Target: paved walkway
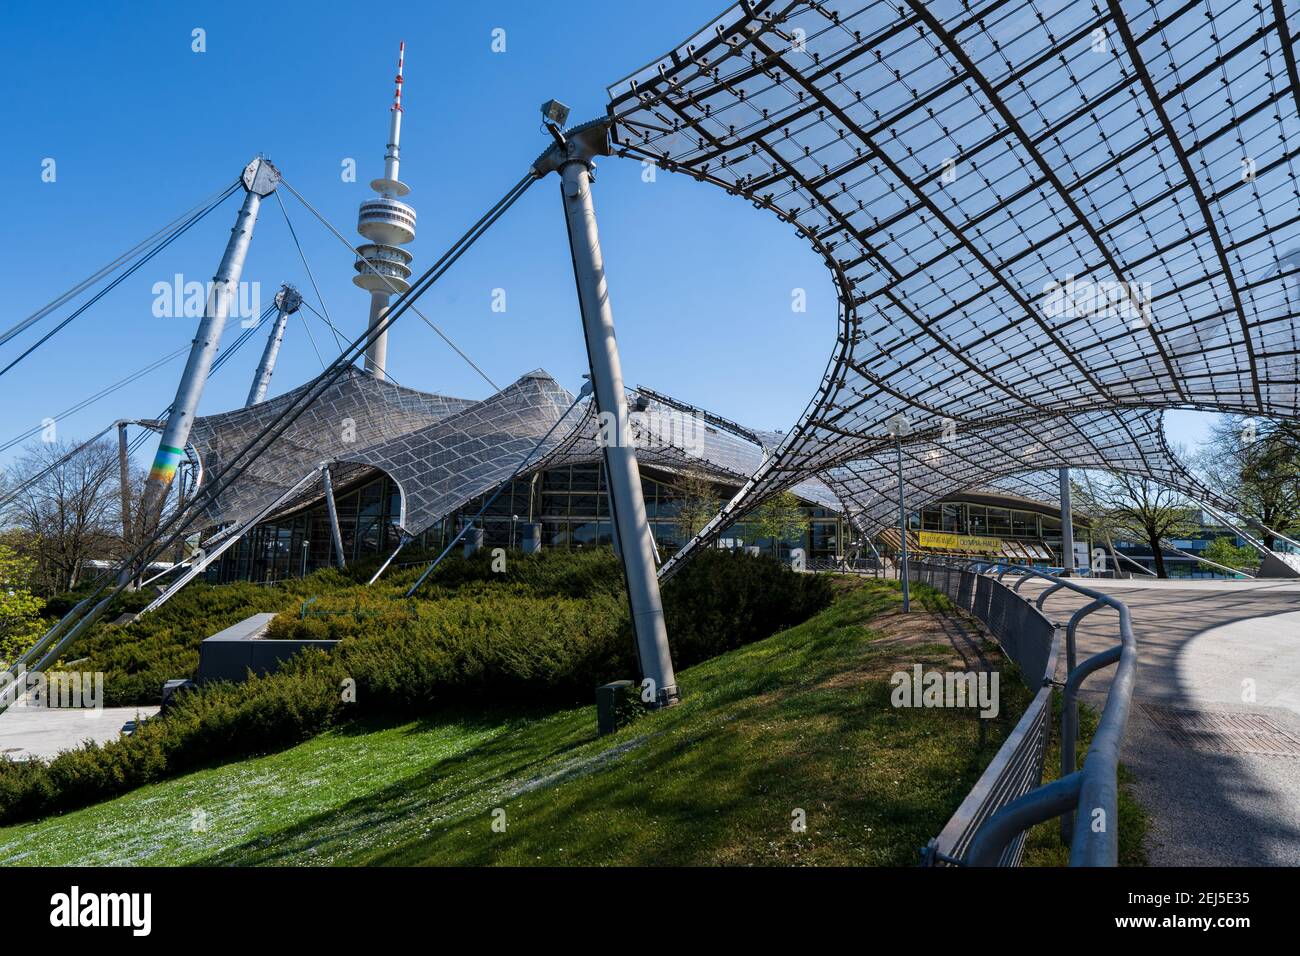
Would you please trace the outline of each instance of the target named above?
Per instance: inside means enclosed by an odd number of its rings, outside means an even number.
[[[1149,854],[1154,865],[1300,865],[1300,583],[1276,581],[1166,581],[1148,580],[1085,582],[1124,601],[1130,609],[1139,646],[1139,665],[1135,701],[1123,751],[1123,762],[1134,772],[1137,793],[1153,818]],[[1102,611],[1089,616],[1079,632],[1079,660],[1116,642],[1115,613]],[[1083,599],[1059,592],[1048,599],[1043,610],[1052,618],[1064,622]],[[1083,694],[1101,705],[1113,666],[1091,677]],[[1026,582],[1020,591],[1027,595],[1042,589],[1037,582]]]
[[[0,754],[15,760],[48,759],[62,751],[79,748],[87,739],[103,743],[118,738],[125,722],[157,714],[158,706],[105,708],[99,711],[63,708],[47,708],[14,706],[0,716]]]

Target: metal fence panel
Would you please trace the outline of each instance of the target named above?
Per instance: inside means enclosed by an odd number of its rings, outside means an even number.
[[[987,768],[947,824],[926,850],[925,860],[930,866],[961,859],[981,826],[1001,808],[1040,785],[1051,729],[1053,686],[1044,684],[1055,667],[1057,628],[1031,604],[995,578],[959,568],[916,562],[909,570],[909,580],[921,581],[946,594],[954,603],[983,622],[1008,658],[1018,666],[1022,682],[1038,692]],[[1017,866],[1022,858],[1027,835],[1023,833],[1005,848],[998,863],[1002,866]]]
[[[966,566],[924,561],[909,577],[970,598],[968,609],[988,627],[1008,657],[1020,666],[1022,679],[1037,690],[1034,700],[944,829],[923,851],[924,865],[1018,865],[1029,829],[1036,823],[1074,811],[1063,807],[1102,807],[1112,819],[1117,818],[1117,781],[1119,750],[1128,718],[1137,665],[1137,644],[1127,606],[1108,595],[1036,569],[971,561]],[[1065,587],[1092,600],[1077,611],[1072,622],[1103,607],[1118,612],[1119,645],[1075,664],[1066,687],[1066,700],[1087,674],[1115,662],[1118,666],[1082,770],[1075,771],[1070,741],[1078,729],[1069,721],[1070,707],[1063,707],[1063,758],[1060,779],[1044,787],[1040,784],[1051,728],[1053,682],[1062,633],[1030,602],[986,572],[1035,575],[1052,583],[1045,595]],[[1118,834],[1114,827],[1094,833],[1085,814],[1076,812],[1071,831],[1071,865],[1117,866]]]
[[[1055,636],[1055,627],[1038,609],[995,578],[961,569],[920,562],[909,562],[909,580],[924,583],[947,595],[957,606],[970,613],[986,626],[1006,655],[1020,669],[1022,682],[1031,689],[1039,687],[1044,679],[1051,676],[1046,671]]]

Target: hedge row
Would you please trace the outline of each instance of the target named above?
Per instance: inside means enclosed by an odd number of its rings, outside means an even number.
[[[194,768],[282,749],[361,715],[423,715],[453,700],[532,699],[561,705],[589,701],[596,684],[636,674],[634,648],[618,564],[609,552],[577,557],[560,553],[511,562],[511,575],[493,575],[486,561],[457,561],[421,600],[393,601],[402,581],[390,583],[390,596],[334,581],[307,609],[320,614],[282,613],[273,624],[277,636],[338,636],[342,641],[332,654],[310,650],[273,675],[184,694],[166,715],[146,722],[133,736],[63,754],[49,763],[0,761],[0,822],[7,823],[82,806]],[[681,668],[797,623],[830,603],[831,589],[824,577],[795,574],[770,560],[709,550],[692,562],[664,589],[665,611],[676,664]],[[200,602],[212,619],[224,620],[238,593],[217,588]],[[283,601],[302,596],[285,592]]]

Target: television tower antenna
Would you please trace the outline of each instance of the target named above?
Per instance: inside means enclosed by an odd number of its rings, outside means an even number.
[[[399,247],[414,241],[416,225],[416,211],[398,198],[410,193],[410,188],[399,179],[404,47],[404,41],[400,46],[393,104],[390,110],[390,130],[383,177],[371,181],[370,186],[379,196],[361,202],[357,231],[370,242],[359,247],[353,283],[371,293],[368,327],[372,331],[384,320],[392,293],[402,294],[410,288],[412,254]],[[380,380],[386,380],[387,334],[387,329],[373,338],[365,353],[365,371]]]

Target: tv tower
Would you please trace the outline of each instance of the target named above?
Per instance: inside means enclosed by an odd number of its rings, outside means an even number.
[[[383,178],[372,180],[370,185],[379,197],[363,201],[359,209],[358,232],[371,242],[359,247],[359,257],[355,264],[357,275],[352,279],[357,286],[370,292],[369,329],[373,330],[383,319],[388,309],[391,295],[404,293],[410,288],[412,254],[399,247],[411,242],[415,238],[416,213],[412,206],[398,200],[409,193],[410,188],[399,180],[404,41],[400,44],[394,99],[390,114],[390,130]],[[371,342],[365,353],[364,370],[382,381],[386,378],[387,330]]]

